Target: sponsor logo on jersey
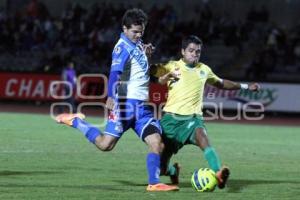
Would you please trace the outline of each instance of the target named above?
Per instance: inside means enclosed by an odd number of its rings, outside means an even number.
[[[132,52],[132,56],[138,63],[142,68],[142,69],[146,70],[148,66],[147,65],[148,61],[147,63],[147,58],[145,54],[138,48],[135,48]]]
[[[201,69],[200,74],[200,78],[206,78],[207,75],[206,75],[205,71],[202,71]]]
[[[115,53],[113,54],[117,54],[117,55],[121,53],[122,49],[120,46],[116,46],[118,47],[115,47],[113,52]]]

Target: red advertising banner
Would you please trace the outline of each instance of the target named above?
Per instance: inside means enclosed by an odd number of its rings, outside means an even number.
[[[87,75],[83,76],[78,80],[78,84],[81,86],[79,91],[73,90],[72,89],[70,94],[64,94],[63,89],[67,84],[59,79],[62,78],[58,75],[29,74],[11,73],[0,73],[0,99],[27,100],[52,101],[60,101],[66,99],[67,96],[72,95],[76,95],[79,101],[95,99],[102,101],[106,98],[106,93],[105,76],[100,76]]]
[[[99,74],[84,74],[78,77],[77,83],[77,87],[80,86],[80,90],[76,90],[72,91],[72,94],[63,94],[63,88],[66,84],[59,79],[62,78],[58,75],[30,74],[16,73],[0,73],[0,99],[27,100],[52,101],[61,101],[65,99],[69,95],[76,95],[79,102],[90,101],[104,102],[107,95],[107,77],[103,75]],[[159,104],[166,101],[167,88],[158,84],[152,83],[150,85],[150,101],[156,104]]]
[[[149,94],[150,102],[157,104],[160,104],[166,102],[168,93],[166,92],[168,91],[167,86],[163,86],[157,83],[151,83],[150,85],[150,89]]]
[[[10,99],[33,100],[54,100],[51,98],[50,83],[53,81],[60,81],[60,75],[54,75],[32,74],[27,74],[5,73],[0,73],[0,98],[5,99]]]

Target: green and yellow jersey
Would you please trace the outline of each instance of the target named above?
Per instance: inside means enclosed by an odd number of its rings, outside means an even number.
[[[168,96],[166,104],[164,108],[164,112],[169,112],[181,115],[185,115],[198,114],[202,115],[203,97],[205,83],[213,84],[217,82],[221,82],[222,80],[212,72],[211,68],[203,63],[199,63],[193,67],[189,67],[182,59],[178,61],[171,61],[165,65],[158,66],[155,71],[154,76],[158,77],[162,76],[171,71],[179,70],[180,76],[179,80],[170,80],[168,83]]]

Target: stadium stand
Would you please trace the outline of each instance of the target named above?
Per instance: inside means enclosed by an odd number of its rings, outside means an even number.
[[[195,7],[188,16],[195,16],[182,21],[182,16],[173,4],[148,7],[146,3],[139,5],[149,12],[150,22],[144,40],[152,43],[157,47],[157,51],[153,58],[155,62],[163,62],[178,54],[178,43],[183,35],[193,33],[199,35],[204,41],[204,51],[202,57],[203,62],[208,63],[216,72],[229,78],[253,80],[299,82],[300,78],[300,26],[296,24],[288,28],[281,24],[276,23],[271,17],[270,12],[266,6],[256,7],[249,7],[244,18],[236,18],[231,15],[230,11],[221,13],[211,8],[211,3],[202,3],[201,7]],[[120,31],[119,19],[124,11],[132,5],[128,4],[112,4],[106,1],[86,7],[78,3],[68,4],[59,15],[52,16],[46,5],[41,1],[33,0],[13,11],[8,5],[0,11],[0,70],[14,72],[32,72],[59,73],[63,61],[71,56],[76,62],[79,73],[91,73],[95,72],[107,74],[109,69],[112,45],[117,38]]]

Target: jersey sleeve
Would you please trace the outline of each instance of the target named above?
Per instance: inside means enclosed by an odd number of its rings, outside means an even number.
[[[213,85],[214,84],[217,82],[222,82],[222,79],[217,76],[211,69],[211,68],[208,67],[208,74],[207,81],[208,83]]]
[[[116,85],[119,80],[119,79],[121,72],[119,71],[111,71],[110,74],[108,82],[108,97],[112,97],[113,98],[115,97],[116,89],[117,88]]]
[[[112,58],[111,71],[118,71],[123,72],[124,68],[124,67],[126,63],[129,58],[129,53],[124,46],[120,45],[117,45],[114,49],[112,54]]]
[[[172,62],[170,62],[166,64],[157,64],[153,67],[156,69],[151,70],[151,75],[156,77],[158,78],[166,74],[171,71],[173,63],[172,65]]]

